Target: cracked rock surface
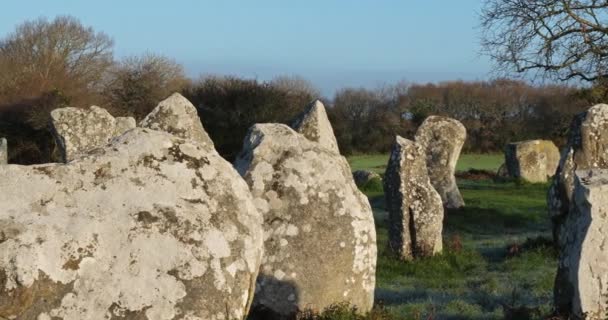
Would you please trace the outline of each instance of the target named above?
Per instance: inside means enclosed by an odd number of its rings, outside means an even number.
[[[244,318],[251,302],[262,253],[262,221],[246,184],[230,164],[221,158],[214,149],[191,140],[186,140],[163,132],[136,128],[115,139],[109,144],[68,163],[28,166],[8,165],[0,167],[0,288],[0,317],[8,319],[61,319],[70,320],[93,319],[167,319],[212,320]]]

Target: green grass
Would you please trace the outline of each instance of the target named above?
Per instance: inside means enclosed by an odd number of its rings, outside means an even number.
[[[460,157],[456,167],[457,171],[465,171],[471,168],[496,171],[504,161],[504,156],[501,154],[462,154]],[[348,160],[353,171],[360,170],[370,170],[378,173],[383,174],[385,170],[389,155],[387,154],[375,154],[371,155],[358,155],[349,157]]]
[[[538,307],[544,315],[550,311],[553,281],[555,276],[557,260],[553,248],[541,239],[550,239],[550,223],[547,217],[545,198],[548,184],[524,184],[513,181],[500,183],[488,180],[461,180],[457,182],[467,205],[461,210],[447,212],[444,224],[444,252],[437,256],[410,262],[405,262],[395,259],[387,249],[387,213],[384,209],[383,193],[376,189],[364,191],[370,199],[375,215],[378,238],[378,255],[376,301],[383,303],[387,311],[397,319],[503,319],[503,305]],[[463,155],[458,167],[493,170],[502,162],[502,157],[495,155]],[[349,160],[354,170],[361,169],[379,170],[387,156],[352,156]],[[522,249],[519,254],[509,255],[509,249],[515,247]]]

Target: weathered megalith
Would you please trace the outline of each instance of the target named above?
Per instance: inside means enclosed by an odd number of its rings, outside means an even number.
[[[92,149],[104,146],[113,138],[134,127],[134,120],[122,120],[119,122],[108,112],[104,109],[96,106],[92,106],[88,109],[82,109],[70,107],[56,109],[51,112],[52,131],[54,135],[62,157],[62,161],[68,162],[74,159],[79,155]],[[129,123],[133,126],[128,125],[125,123]]]
[[[329,121],[325,108],[322,102],[315,99],[293,123],[292,128],[299,133],[303,135],[308,139],[321,145],[327,149],[339,153],[338,145],[330,122]]]
[[[451,118],[439,116],[428,116],[417,130],[415,139],[417,143],[421,145],[425,151],[426,155],[426,162],[428,173],[431,183],[441,197],[443,204],[446,208],[459,208],[464,206],[464,202],[457,185],[455,177],[455,168],[460,155],[461,150],[466,139],[466,128],[458,121]]]
[[[254,308],[272,313],[281,318],[286,318],[298,311],[310,308],[321,310],[333,303],[345,301],[357,306],[361,311],[371,310],[373,303],[375,280],[376,250],[376,237],[372,211],[368,200],[357,188],[353,180],[349,165],[344,157],[320,143],[314,142],[285,125],[279,124],[256,124],[250,130],[244,142],[244,147],[234,165],[248,183],[258,209],[264,215],[264,256],[258,279],[254,301]]]
[[[161,130],[182,138],[191,139],[209,147],[213,147],[213,143],[203,127],[196,109],[189,100],[188,100],[179,93],[175,93],[159,103],[157,107],[140,122],[139,127],[148,128],[155,130]]]
[[[431,183],[426,168],[426,157],[424,148],[419,144],[410,140],[397,136],[391,151],[390,157],[384,178],[384,188],[386,200],[386,207],[389,214],[389,246],[402,260],[409,260],[419,257],[431,256],[442,251],[442,237],[444,210],[440,196]]]
[[[116,122],[114,133],[115,136],[119,136],[127,131],[132,129],[136,127],[136,122],[134,118],[132,117],[117,117],[115,118]]]
[[[3,165],[8,163],[8,151],[7,142],[6,138],[0,138],[0,165]]]
[[[561,223],[569,212],[574,189],[574,174],[576,170],[582,170],[599,168],[608,170],[608,105],[600,104],[592,107],[586,111],[575,116],[571,125],[567,145],[562,151],[560,161],[549,190],[547,199],[549,210],[549,215],[552,221],[554,238],[557,242]]]
[[[0,317],[7,319],[62,319],[67,320],[102,319],[244,319],[251,301],[262,252],[262,221],[246,184],[234,169],[211,148],[158,131],[136,128],[113,140],[110,145],[95,150],[67,164],[53,164],[30,166],[6,165],[0,171],[0,285]]]
[[[572,316],[568,319],[577,319],[596,320],[605,319],[608,308],[608,257],[608,249],[605,245],[608,240],[608,235],[605,230],[608,223],[608,170],[604,169],[576,171],[574,178],[574,188],[570,211],[564,220],[560,229],[559,244],[560,251],[557,277],[555,283],[555,302],[557,310],[562,314],[568,314]]]
[[[364,186],[369,182],[376,179],[380,179],[381,181],[381,176],[377,173],[372,171],[366,170],[357,170],[353,172],[353,178],[357,186],[360,187]]]
[[[545,182],[555,174],[559,162],[560,154],[558,149],[552,141],[546,140],[527,140],[529,141],[514,142],[507,145],[505,149],[505,163],[510,177],[522,179],[526,181],[535,183],[540,182]]]

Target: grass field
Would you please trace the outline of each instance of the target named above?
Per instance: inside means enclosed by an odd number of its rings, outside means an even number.
[[[435,257],[408,263],[394,259],[387,250],[387,215],[381,190],[366,190],[373,207],[377,226],[379,252],[377,274],[376,301],[382,304],[398,319],[504,319],[503,307],[526,307],[539,310],[531,319],[540,318],[548,313],[551,305],[553,281],[557,263],[554,251],[550,243],[550,230],[546,210],[545,197],[547,184],[524,184],[513,182],[495,182],[491,180],[462,180],[458,182],[466,204],[466,209],[447,212],[444,224],[444,253]],[[494,170],[502,163],[502,155],[463,155],[459,165],[461,171],[470,168]],[[349,160],[353,169],[371,169],[382,172],[387,156],[353,156]],[[514,319],[529,319],[518,317]]]
[[[457,165],[457,171],[465,171],[471,168],[496,171],[500,165],[504,162],[504,156],[501,154],[462,154]],[[384,173],[388,159],[388,154],[377,154],[373,155],[362,155],[352,156],[348,158],[352,170],[371,170],[380,173]]]

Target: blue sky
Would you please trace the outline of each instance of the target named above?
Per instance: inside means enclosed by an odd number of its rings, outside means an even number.
[[[229,74],[266,80],[278,75],[298,74],[310,80],[328,96],[337,88],[351,86],[373,87],[402,80],[420,82],[460,79],[471,80],[488,78],[491,65],[487,58],[479,56],[478,22],[481,0],[366,0],[313,0],[303,1],[271,0],[213,1],[177,0],[171,1],[115,0],[93,1],[71,0],[21,0],[4,2],[0,15],[0,37],[12,31],[18,23],[41,16],[73,15],[84,23],[108,34],[115,40],[115,53],[117,57],[149,52],[167,55],[184,65],[189,75],[196,78],[199,74]]]

